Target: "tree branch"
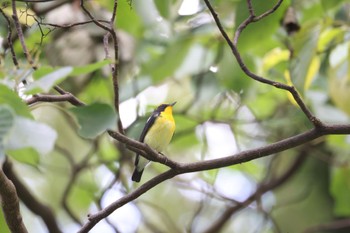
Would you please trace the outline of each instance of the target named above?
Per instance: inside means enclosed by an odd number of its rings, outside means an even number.
[[[38,201],[30,192],[20,180],[15,173],[12,168],[12,163],[8,160],[7,159],[3,165],[3,170],[6,175],[12,182],[16,188],[18,192],[18,195],[21,201],[25,204],[27,208],[33,212],[35,214],[41,217],[46,226],[50,233],[60,233],[62,232],[59,227],[57,222],[56,221],[54,214],[51,209],[47,206]]]
[[[305,152],[303,149],[299,154],[294,162],[284,174],[279,177],[274,179],[267,183],[262,183],[255,193],[250,196],[244,201],[236,205],[226,209],[217,220],[213,222],[211,226],[203,232],[206,233],[211,233],[220,232],[226,223],[230,218],[233,214],[246,207],[256,200],[260,199],[261,196],[267,192],[272,190],[280,186],[285,183],[288,179],[292,177],[301,166],[307,157],[305,156]]]
[[[13,47],[12,38],[12,31],[10,18],[6,15],[2,9],[0,7],[0,13],[2,14],[5,19],[7,23],[8,30],[7,41],[12,56],[12,60],[16,68],[19,69],[19,63],[18,63],[16,55]]]
[[[333,232],[336,230],[342,230],[340,229],[349,230],[350,228],[350,218],[346,218],[348,219],[343,219],[337,220],[327,223],[321,224],[308,228],[303,232],[306,233],[322,232],[326,231]]]
[[[296,147],[311,141],[322,136],[332,134],[350,134],[350,125],[327,125],[318,120],[307,107],[294,87],[279,82],[275,82],[255,74],[248,69],[241,56],[237,48],[238,39],[242,31],[251,23],[256,22],[276,11],[283,0],[279,0],[273,8],[259,16],[255,16],[253,7],[251,1],[247,0],[248,9],[250,16],[240,24],[236,31],[232,42],[222,25],[216,13],[208,0],[204,0],[216,23],[222,35],[225,39],[242,70],[251,78],[259,82],[267,84],[287,91],[291,93],[301,109],[309,120],[313,123],[314,128],[305,132],[259,148],[243,151],[233,155],[217,159],[203,161],[191,163],[179,163],[171,160],[153,150],[145,144],[132,139],[125,136],[123,127],[120,118],[118,118],[118,128],[119,132],[112,131],[108,131],[109,135],[118,141],[124,144],[131,150],[141,154],[146,158],[163,164],[169,167],[170,169],[148,181],[130,193],[117,200],[105,208],[93,214],[89,215],[87,223],[83,225],[79,232],[87,232],[95,226],[100,221],[108,216],[122,206],[134,200],[146,192],[159,184],[180,174],[188,173],[220,168],[246,162]],[[84,6],[84,0],[81,0],[81,6],[94,24],[108,32],[104,38],[105,48],[108,41],[109,34],[113,38],[115,64],[112,67],[112,74],[114,95],[114,106],[119,116],[119,98],[118,67],[119,58],[118,55],[118,40],[114,26],[116,18],[117,4],[117,0],[114,1],[113,14],[108,26],[97,20],[94,17]],[[52,102],[56,102],[67,101],[76,106],[81,106],[85,104],[73,95],[56,86],[54,89],[63,96],[43,95],[38,95],[27,101],[30,104],[41,101]],[[278,186],[271,181],[270,186],[262,185],[259,191]],[[13,17],[17,30],[20,25],[15,13]],[[28,53],[25,43],[21,43],[25,54]],[[31,58],[26,55],[28,62],[33,65]],[[256,200],[256,195],[247,200],[252,201]],[[23,33],[18,37],[24,41]],[[14,9],[15,7],[14,1],[12,1]]]
[[[283,0],[279,0],[275,6],[271,9],[264,13],[259,16],[255,16],[251,5],[251,1],[247,0],[250,16],[238,26],[234,36],[233,43],[223,27],[217,13],[216,12],[209,1],[210,0],[204,0],[204,1],[213,17],[216,24],[220,32],[229,46],[240,67],[246,75],[255,80],[259,82],[273,86],[277,88],[285,90],[291,93],[294,99],[311,123],[316,127],[322,126],[322,122],[314,116],[304,103],[301,97],[297,91],[294,86],[290,86],[282,83],[270,80],[255,74],[249,70],[243,60],[237,47],[238,40],[242,31],[251,23],[256,22],[271,14],[276,11],[281,4]]]
[[[112,78],[113,82],[114,98],[114,107],[117,113],[118,117],[118,129],[120,133],[125,134],[123,126],[120,118],[119,105],[120,100],[119,99],[119,82],[118,78],[119,70],[119,48],[117,35],[114,26],[116,19],[116,17],[118,2],[117,0],[114,0],[113,11],[113,13],[109,23],[110,23],[109,27],[103,24],[96,20],[92,14],[87,10],[84,4],[84,0],[80,0],[80,5],[83,10],[94,23],[97,26],[103,29],[108,32],[111,36],[113,40],[114,54],[114,66],[112,66]],[[107,41],[108,43],[108,40],[104,40]]]
[[[0,197],[1,205],[7,224],[9,228],[12,233],[28,233],[28,232],[22,220],[22,217],[20,211],[19,200],[18,198],[16,189],[14,185],[6,176],[4,172],[0,166]]]
[[[27,105],[30,105],[39,102],[68,102],[75,106],[81,106],[85,105],[85,104],[75,97],[75,96],[68,92],[64,92],[64,94],[60,95],[48,95],[42,94],[34,95],[32,98],[28,99],[25,101]]]
[[[168,159],[164,160],[163,156],[154,156],[158,153],[153,153],[147,145],[129,138],[117,132],[111,131],[108,132],[113,138],[126,144],[131,149],[135,148],[146,153],[144,156],[148,159],[152,158],[155,161],[172,167],[172,168],[148,181],[134,191],[124,196],[108,206],[104,209],[88,217],[88,222],[80,229],[79,233],[87,232],[91,229],[101,220],[125,204],[134,200],[147,191],[156,186],[164,181],[180,174],[215,169],[229,166],[246,162],[280,152],[304,144],[322,136],[332,134],[350,134],[350,125],[324,125],[321,127],[312,129],[308,131],[274,143],[254,149],[243,151],[233,155],[221,158],[191,163],[178,163]],[[152,152],[151,156],[147,153]]]
[[[24,56],[25,54],[26,59],[32,67],[34,69],[36,69],[36,67],[34,64],[34,62],[28,50],[25,42],[23,33],[19,20],[17,13],[16,5],[16,1],[14,0],[12,0],[12,16],[17,33],[23,50]]]

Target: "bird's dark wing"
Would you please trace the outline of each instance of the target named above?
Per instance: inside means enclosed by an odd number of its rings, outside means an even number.
[[[154,111],[150,117],[148,119],[145,125],[145,127],[144,127],[139,139],[140,142],[144,142],[144,139],[148,131],[152,126],[154,124],[155,120],[159,115],[159,112],[158,111]]]
[[[158,111],[154,111],[150,117],[148,119],[144,127],[139,139],[140,142],[144,142],[144,139],[148,131],[154,123],[156,118],[159,116],[159,112]],[[136,165],[134,166],[137,166],[139,162],[139,156],[141,155],[137,154],[135,160],[134,164]]]

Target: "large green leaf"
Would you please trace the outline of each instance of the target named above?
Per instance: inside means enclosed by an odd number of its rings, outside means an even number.
[[[38,152],[32,147],[28,147],[26,148],[14,150],[10,150],[6,151],[6,154],[17,161],[31,166],[36,167],[39,165],[40,161],[40,156]]]
[[[171,0],[155,0],[154,2],[161,16],[167,19],[168,17],[169,19],[170,13]]]
[[[1,207],[0,209],[0,232],[5,233],[11,233],[9,229],[8,228],[3,212]]]
[[[70,75],[74,76],[91,73],[92,72],[96,70],[100,69],[105,66],[111,63],[111,60],[105,59],[107,60],[98,61],[98,62],[83,66],[74,67],[72,73]]]
[[[140,17],[132,6],[134,4],[131,0],[130,4],[129,1],[119,1],[118,4],[117,14],[118,16],[118,20],[116,20],[117,26],[118,29],[123,30],[131,34],[136,37],[140,36],[143,29],[142,24]]]
[[[172,76],[177,70],[183,62],[187,55],[193,43],[193,40],[188,38],[181,40],[177,41],[167,47],[164,53],[145,65],[144,65],[142,74],[146,76],[151,76],[154,82],[159,82],[168,77]]]
[[[23,117],[32,118],[28,107],[16,93],[8,88],[8,87],[2,84],[0,84],[0,104],[6,104],[10,106],[14,110],[16,114],[23,116]]]
[[[280,22],[286,9],[290,5],[290,0],[285,0],[287,1],[283,1],[279,9],[272,14],[257,22],[251,24],[247,27],[245,29],[241,35],[239,41],[239,47],[240,51],[249,50],[254,51],[255,55],[259,54],[263,54],[267,51],[277,46],[276,41],[273,36],[280,27]],[[240,1],[237,6],[235,18],[235,26],[238,27],[243,21],[247,19],[249,15],[246,1]],[[256,15],[259,15],[271,9],[278,1],[267,1],[253,0],[252,4]]]
[[[91,204],[95,199],[95,195],[98,191],[98,182],[95,178],[94,175],[95,175],[93,171],[89,170],[85,170],[85,172],[80,173],[80,174],[76,182],[76,185],[73,186],[70,194],[68,200],[68,202],[77,215],[78,215],[87,211]]]
[[[331,193],[335,201],[334,210],[337,216],[350,216],[350,201],[349,197],[350,189],[350,183],[349,179],[350,173],[350,169],[346,167],[335,167],[337,168],[333,168],[333,170],[331,180]]]
[[[296,34],[293,41],[294,56],[291,61],[290,70],[291,80],[293,84],[298,90],[301,94],[307,87],[309,83],[310,85],[312,77],[318,72],[317,63],[315,57],[317,50],[318,41],[320,34],[321,30],[321,26],[319,21],[315,21],[310,23],[303,26],[301,31]]]
[[[22,117],[18,116],[15,118],[14,125],[10,134],[6,138],[4,142],[4,146],[6,151],[17,150],[27,148],[32,148],[36,150],[40,154],[46,154],[52,150],[57,136],[56,132],[50,127],[45,124]],[[26,152],[30,153],[29,151]]]
[[[238,93],[242,92],[247,91],[248,86],[252,83],[251,79],[242,71],[239,65],[235,59],[231,51],[228,47],[225,47],[222,56],[218,65],[218,70],[216,74],[224,88],[233,90]],[[254,70],[254,62],[250,56],[242,56],[246,64],[251,70]]]
[[[28,85],[26,89],[26,93],[29,94],[35,94],[41,92],[48,92],[52,87],[65,79],[73,71],[73,67],[63,67],[58,69],[50,68],[42,68],[35,71],[33,76],[35,77],[35,78],[39,76],[39,79],[36,80]]]
[[[114,129],[117,121],[117,118],[115,112],[110,105],[105,104],[101,103],[95,103],[90,105],[81,107],[74,108],[70,109],[77,118],[79,123],[81,127],[79,133],[82,137],[89,138],[95,138],[95,137],[109,129]]]
[[[340,109],[350,115],[350,107],[349,103],[350,93],[350,62],[349,58],[350,52],[350,42],[346,42],[337,46],[330,54],[330,62],[331,66],[329,69],[328,79],[329,83],[328,87],[330,96],[335,105]]]

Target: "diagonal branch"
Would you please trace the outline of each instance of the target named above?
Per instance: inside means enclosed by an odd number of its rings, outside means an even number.
[[[174,170],[168,170],[147,182],[142,185],[134,191],[131,193],[127,194],[111,204],[102,210],[95,214],[91,215],[88,216],[89,221],[77,232],[80,233],[84,233],[88,232],[100,221],[104,218],[108,216],[116,210],[126,204],[140,196],[146,192],[164,181],[169,179],[177,175],[178,173]]]
[[[277,88],[285,90],[291,93],[294,99],[298,105],[312,124],[316,127],[322,127],[322,122],[314,116],[305,104],[297,91],[294,86],[290,86],[283,83],[269,80],[254,73],[250,71],[244,62],[237,47],[238,40],[242,31],[250,24],[258,21],[271,14],[276,11],[281,4],[283,0],[279,0],[275,6],[271,9],[264,13],[259,16],[255,16],[251,5],[251,1],[247,0],[250,14],[249,17],[240,24],[237,29],[234,36],[233,43],[222,25],[218,15],[209,1],[210,0],[204,0],[204,1],[213,17],[216,24],[220,32],[229,46],[238,63],[240,67],[246,75],[255,80],[262,83],[273,86]]]
[[[16,53],[15,53],[12,41],[12,31],[10,18],[6,15],[2,9],[3,8],[0,8],[0,12],[6,20],[8,29],[7,42],[9,46],[12,57],[12,60],[17,69],[19,69],[19,64],[17,60]]]
[[[153,157],[147,154],[144,155],[147,159],[152,158],[156,161],[166,165],[170,164],[174,167],[167,171],[153,178],[132,192],[124,196],[102,210],[88,217],[88,222],[84,224],[78,233],[86,233],[96,225],[99,221],[108,216],[116,210],[126,204],[134,200],[147,191],[151,189],[164,181],[180,174],[195,172],[214,169],[225,167],[246,162],[290,149],[306,143],[325,135],[334,134],[350,134],[350,125],[323,125],[322,128],[315,128],[305,132],[277,142],[254,149],[243,151],[233,155],[221,158],[191,163],[178,163],[170,160],[164,161],[161,157],[160,161],[158,157]],[[135,148],[141,150],[149,152],[148,146],[144,144],[131,139],[117,132],[109,131],[110,136],[114,137],[115,139],[124,143],[131,149]]]
[[[211,233],[220,232],[226,223],[230,218],[233,214],[244,208],[248,206],[253,202],[259,199],[262,195],[271,190],[275,189],[283,184],[296,173],[303,163],[307,157],[305,155],[304,151],[301,151],[297,157],[294,162],[284,174],[279,177],[272,180],[270,182],[261,184],[259,188],[250,196],[246,200],[242,202],[237,205],[227,208],[216,221],[213,222],[210,227],[203,232],[207,233]]]
[[[18,198],[16,189],[14,185],[6,176],[4,172],[0,166],[0,200],[2,209],[8,226],[11,232],[22,233],[26,233],[28,232],[22,220],[22,217],[20,211],[19,200]]]
[[[26,104],[29,105],[39,102],[68,102],[76,106],[81,106],[85,104],[76,98],[70,93],[66,92],[61,95],[51,95],[41,94],[35,95],[31,98],[26,100]]]
[[[32,67],[34,69],[36,69],[36,67],[34,64],[34,62],[28,50],[26,45],[22,28],[19,21],[18,14],[17,16],[16,1],[14,0],[12,0],[12,16],[17,33],[23,50],[24,56],[25,54],[26,59]]]
[[[35,214],[41,217],[46,226],[50,233],[60,233],[62,232],[59,227],[57,222],[56,221],[54,214],[50,208],[37,200],[30,192],[20,180],[15,173],[12,168],[12,163],[8,160],[7,159],[3,165],[3,170],[6,175],[12,182],[16,188],[19,197],[29,210],[30,210]]]
[[[113,40],[114,54],[114,66],[112,66],[112,78],[113,82],[114,98],[114,107],[118,116],[118,130],[123,134],[125,134],[123,126],[120,118],[119,105],[120,100],[119,99],[119,80],[118,76],[119,72],[119,47],[117,34],[115,28],[114,30],[114,26],[116,19],[116,17],[118,2],[117,0],[114,0],[113,11],[113,15],[109,23],[111,25],[107,26],[96,20],[89,10],[85,7],[84,2],[84,0],[80,0],[80,5],[83,10],[93,22],[95,25],[101,28],[106,31],[107,31],[107,34],[110,34]],[[105,41],[108,42],[107,38]],[[106,44],[105,47],[107,47]],[[108,54],[105,55],[108,56]]]

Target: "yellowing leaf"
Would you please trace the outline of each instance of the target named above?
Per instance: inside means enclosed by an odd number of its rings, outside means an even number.
[[[284,73],[284,76],[286,80],[288,85],[293,85],[292,81],[291,80],[290,73],[287,69]],[[292,104],[296,106],[298,105],[296,101],[294,99],[291,93],[289,92],[287,92],[288,99],[289,99]]]
[[[309,68],[307,72],[304,84],[304,90],[310,89],[309,88],[318,71],[320,67],[320,58],[315,56],[312,60],[310,64]]]
[[[342,59],[329,69],[329,90],[330,96],[332,100],[338,108],[345,112],[350,116],[350,107],[349,103],[350,97],[350,63],[349,59]],[[344,45],[345,44],[337,46],[343,48],[347,47],[346,54],[341,54],[337,56],[339,53],[344,53],[343,49],[340,51],[334,50],[333,53],[335,54],[331,54],[330,58],[335,56],[340,57],[340,55],[347,57],[350,53],[350,43],[348,42]]]
[[[21,24],[31,26],[36,22],[34,18],[35,16],[35,12],[28,8],[21,7],[17,7],[16,12],[17,10],[17,15]],[[13,13],[11,8],[6,8],[2,10],[4,11],[4,13],[9,16],[12,17]]]
[[[327,30],[326,30],[321,33],[318,43],[317,48],[320,51],[325,51],[327,48],[333,44],[338,43],[344,39],[345,29],[343,28],[332,28]]]
[[[348,114],[350,117],[350,107],[349,103],[350,97],[350,81],[348,75],[344,75],[343,77],[335,77],[336,70],[335,70],[330,74],[331,76],[329,82],[330,82],[329,89],[330,95],[332,100],[338,108],[342,110]]]
[[[279,63],[288,60],[290,56],[290,52],[288,50],[279,48],[276,48],[267,53],[263,59],[263,71],[267,71]]]

